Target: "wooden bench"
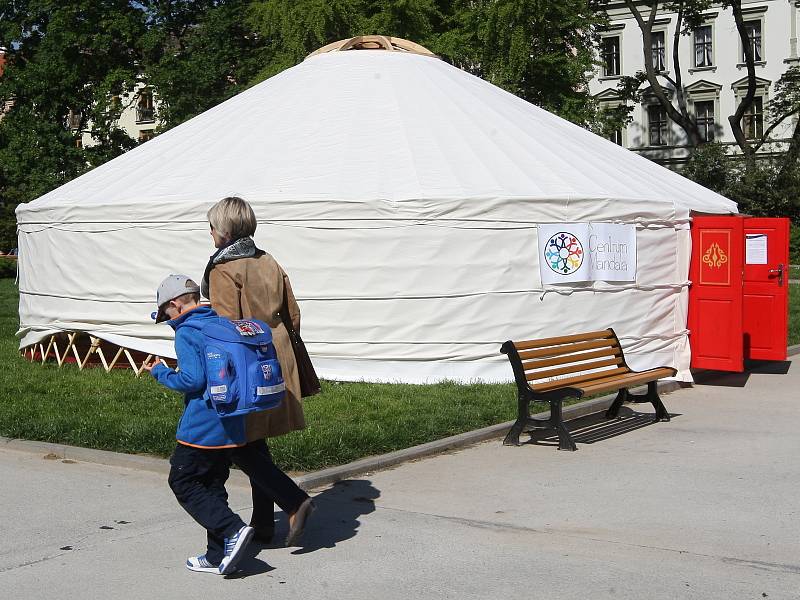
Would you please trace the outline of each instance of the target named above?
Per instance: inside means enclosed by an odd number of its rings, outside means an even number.
[[[560,450],[578,450],[564,424],[562,416],[562,403],[565,398],[577,398],[617,390],[617,396],[606,412],[607,419],[616,417],[623,402],[649,402],[655,407],[655,421],[669,421],[670,416],[657,394],[657,379],[675,376],[676,370],[669,367],[661,367],[639,372],[633,371],[627,366],[621,346],[613,328],[567,336],[515,342],[509,340],[502,345],[501,352],[507,355],[511,364],[518,390],[518,418],[504,440],[505,445],[520,445],[519,434],[528,429],[553,429],[558,433]],[[545,419],[530,417],[529,402],[550,402],[550,417]],[[649,386],[646,394],[634,395],[629,393],[628,388],[645,384]]]

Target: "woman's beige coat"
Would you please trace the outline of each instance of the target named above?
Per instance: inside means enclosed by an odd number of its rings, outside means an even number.
[[[272,328],[273,341],[286,385],[286,396],[281,406],[275,409],[247,415],[246,429],[248,442],[269,437],[279,436],[305,427],[298,371],[289,335],[280,317],[285,287],[287,292],[288,311],[296,331],[300,330],[300,312],[287,275],[271,254],[265,253],[251,258],[241,258],[215,265],[209,273],[209,294],[212,307],[219,315],[234,319],[252,318],[264,321]]]

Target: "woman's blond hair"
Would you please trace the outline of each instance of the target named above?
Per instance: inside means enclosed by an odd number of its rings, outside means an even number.
[[[225,197],[209,209],[207,216],[210,225],[218,232],[229,240],[234,241],[241,238],[253,236],[256,230],[257,222],[253,209],[246,201],[238,197]]]

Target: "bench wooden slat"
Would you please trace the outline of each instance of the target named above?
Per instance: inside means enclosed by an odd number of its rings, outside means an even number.
[[[562,367],[540,371],[526,373],[526,380],[531,381],[545,379],[571,373],[576,373],[624,364],[621,357],[614,357],[587,363],[572,364]],[[605,371],[592,373],[592,375],[598,377]]]
[[[528,371],[561,364],[566,364],[610,356],[621,356],[621,350],[617,347],[613,346],[598,350],[576,354],[556,357],[532,361],[522,362],[523,370]]]
[[[550,347],[542,349],[518,352],[520,359],[525,360],[543,357],[551,357],[565,355],[593,349],[618,346],[617,342],[613,339],[603,339],[603,340],[580,342],[567,345]]]
[[[583,390],[585,394],[593,394],[616,389],[623,387],[630,387],[666,377],[670,377],[675,375],[675,370],[667,367],[663,367],[652,370],[638,373],[636,372],[631,372],[621,377],[615,377],[608,380],[600,380],[584,385],[576,386]]]
[[[611,378],[611,376],[619,375],[630,372],[627,367],[620,367],[615,369],[610,369],[599,373],[595,373],[566,378],[544,383],[532,385],[531,388],[534,392],[542,392],[565,387],[582,387],[576,384],[583,383],[601,378],[604,379]]]
[[[605,330],[565,336],[546,338],[535,340],[527,340],[518,342],[514,342],[514,346],[518,351],[570,343],[588,340],[614,338],[613,330],[607,329]]]

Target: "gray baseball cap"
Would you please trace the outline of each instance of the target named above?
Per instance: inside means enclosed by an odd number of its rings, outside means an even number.
[[[168,302],[173,299],[188,293],[200,293],[200,287],[192,279],[185,275],[175,274],[171,274],[162,281],[157,290],[156,302],[158,310],[150,315],[158,323],[165,321],[169,318],[164,311]]]

